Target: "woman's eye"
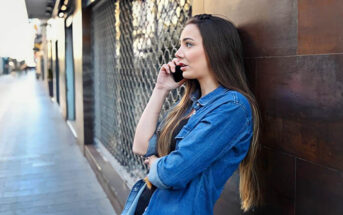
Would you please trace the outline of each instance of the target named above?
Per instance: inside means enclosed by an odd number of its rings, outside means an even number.
[[[191,47],[193,45],[190,43],[186,43],[186,47]]]

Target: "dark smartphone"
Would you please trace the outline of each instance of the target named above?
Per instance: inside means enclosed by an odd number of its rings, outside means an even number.
[[[172,74],[173,77],[175,82],[180,82],[183,78],[182,73],[184,72],[181,70],[181,66],[176,66],[175,68],[175,72],[173,73]]]

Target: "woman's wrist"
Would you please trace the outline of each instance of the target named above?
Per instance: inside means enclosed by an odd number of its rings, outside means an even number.
[[[170,91],[171,90],[167,89],[164,87],[156,85],[154,89],[154,90],[156,93],[164,95],[166,97],[167,97]]]

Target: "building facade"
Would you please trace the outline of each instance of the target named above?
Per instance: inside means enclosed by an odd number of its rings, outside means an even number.
[[[62,1],[56,1],[52,18],[48,20],[45,57],[46,70],[52,68],[54,88],[54,99],[59,104],[62,114],[72,129],[82,150],[96,173],[117,212],[121,211],[132,184],[139,178],[143,177],[148,171],[141,158],[133,154],[131,150],[135,127],[152,91],[160,65],[171,60],[177,50],[179,37],[184,23],[192,15],[203,13],[211,13],[226,17],[236,25],[240,32],[245,52],[246,71],[251,87],[257,98],[261,110],[263,131],[261,141],[262,147],[260,159],[262,165],[261,178],[265,185],[263,191],[265,205],[250,211],[246,214],[342,214],[343,208],[340,203],[343,198],[342,156],[343,104],[343,68],[343,23],[336,21],[343,18],[343,4],[339,1],[311,1],[305,0],[277,1],[263,0],[259,1],[189,0],[170,1],[142,0]],[[241,214],[238,188],[239,176],[237,171],[227,183],[223,192],[215,207],[214,214]],[[183,94],[183,88],[170,93],[163,108],[162,115]]]

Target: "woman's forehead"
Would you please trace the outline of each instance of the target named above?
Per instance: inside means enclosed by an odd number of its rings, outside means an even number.
[[[200,32],[198,28],[195,24],[189,24],[185,26],[182,32],[180,37],[180,41],[182,41],[188,38],[189,38],[196,41],[202,40],[202,38]]]

